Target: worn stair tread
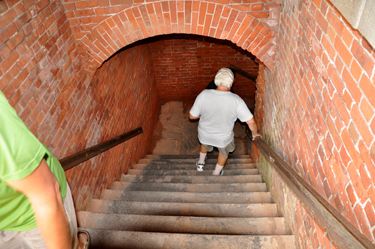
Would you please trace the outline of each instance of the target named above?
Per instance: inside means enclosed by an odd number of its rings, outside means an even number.
[[[199,157],[199,155],[157,155],[149,154],[145,156],[145,159],[195,159]],[[236,159],[240,158],[241,159],[243,158],[248,159],[252,157],[249,155],[229,155],[229,158]],[[217,159],[218,155],[209,154],[208,152],[207,157],[207,159]]]
[[[117,201],[95,199],[91,199],[87,207],[87,211],[92,212],[128,214],[151,215],[174,216],[189,216],[212,217],[279,217],[276,204],[272,203],[244,204],[237,204],[229,203],[231,204],[197,203],[188,203],[166,202],[139,202]]]
[[[114,190],[104,189],[101,198],[108,200],[138,201],[163,202],[172,202],[195,203],[264,203],[272,203],[272,200],[270,192],[228,192],[230,193],[222,192],[201,193],[193,192],[169,192],[161,191],[157,192],[153,191],[132,191]]]
[[[265,183],[230,183],[226,184],[218,183],[164,183],[148,183],[138,182],[134,183],[124,182],[114,182],[111,189],[114,190],[139,191],[162,191],[185,192],[252,192],[250,191],[259,192],[267,192],[267,187]]]
[[[150,159],[144,158],[139,160],[138,163],[145,164],[151,164],[149,163],[156,164],[195,164],[197,160],[198,156],[196,158],[184,159]],[[237,163],[253,163],[253,160],[250,158],[232,158],[228,157],[226,164]],[[207,160],[206,158],[206,163],[215,163],[217,162],[217,158],[208,158]]]
[[[102,229],[128,231],[161,232],[172,233],[191,233],[204,234],[249,235],[288,235],[285,223],[284,217],[269,217],[235,218],[207,217],[173,216],[130,215],[124,214],[114,214],[98,213],[83,211],[77,212],[77,219],[80,227]]]
[[[134,164],[133,169],[154,170],[196,170],[197,168],[196,164],[179,164],[175,163],[171,164],[143,164],[137,163],[139,164]],[[225,172],[226,170],[245,169],[255,169],[257,165],[250,163],[242,163],[240,164],[226,164],[224,168]],[[213,172],[211,171],[215,169],[216,163],[206,163],[205,168],[204,166],[204,171],[208,171]]]
[[[203,172],[200,172],[195,169],[185,170],[180,169],[164,170],[151,170],[133,169],[129,169],[128,171],[128,175],[161,175],[159,176],[168,175],[190,176],[197,175],[212,175],[212,171],[208,170],[204,170]],[[256,169],[225,169],[225,175],[258,175],[260,170]]]
[[[157,249],[161,248],[176,249],[188,248],[211,249],[250,249],[296,249],[294,236],[290,235],[257,236],[247,235],[212,235],[190,234],[154,233],[125,231],[121,231],[94,229],[85,229],[91,234],[91,241],[90,248],[94,249],[98,248],[103,249],[125,248],[130,249]]]
[[[158,175],[160,176],[148,175],[121,175],[121,182],[139,182],[162,183],[219,183],[262,183],[262,179],[261,175],[249,175],[245,176],[241,175],[230,176],[226,175],[220,176],[211,176],[213,175],[205,176],[190,176],[170,175],[164,176]]]

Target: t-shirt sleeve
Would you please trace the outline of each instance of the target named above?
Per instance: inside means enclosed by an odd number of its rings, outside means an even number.
[[[249,109],[244,101],[240,98],[238,102],[238,107],[237,111],[238,119],[242,122],[246,122],[253,118],[253,116]]]
[[[200,93],[197,97],[195,101],[193,106],[190,111],[190,114],[195,117],[199,117],[201,114],[201,103],[203,98],[204,92],[204,91]]]
[[[18,180],[22,179],[31,174],[39,165],[41,161],[45,156],[47,151],[41,142],[39,141],[18,116],[16,112],[9,104],[2,92],[0,90],[0,166],[0,179],[6,182]]]

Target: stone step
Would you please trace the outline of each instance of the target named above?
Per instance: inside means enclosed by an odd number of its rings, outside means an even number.
[[[149,154],[144,158],[149,159],[195,159],[199,157],[199,155],[155,155]],[[243,158],[247,159],[251,159],[251,156],[249,155],[229,155],[229,158],[234,159],[239,159],[237,158],[243,159]],[[207,154],[207,159],[217,159],[218,156],[217,155]]]
[[[143,164],[151,164],[149,163],[156,164],[187,164],[185,163],[191,164],[195,164],[197,160],[198,157],[194,158],[186,159],[148,159],[146,158],[140,159],[138,163]],[[253,162],[251,158],[233,158],[229,157],[227,161],[228,164],[235,163],[253,163]],[[217,158],[207,158],[206,161],[206,163],[215,163],[217,162]]]
[[[172,170],[151,170],[133,169],[129,169],[128,171],[128,175],[178,175],[182,176],[205,175],[212,175],[212,170],[207,169],[202,172],[198,172],[196,169],[188,170],[180,170],[176,169]],[[259,170],[257,169],[235,169],[229,170],[225,169],[225,175],[255,175],[259,174]]]
[[[284,217],[248,218],[196,217],[174,216],[133,215],[121,214],[114,214],[98,213],[83,211],[77,212],[77,218],[79,226],[84,228],[107,229],[111,230],[130,231],[156,232],[175,233],[219,234],[234,235],[287,235]]]
[[[114,182],[111,189],[114,190],[137,191],[159,191],[182,192],[267,192],[267,187],[265,183],[230,183],[226,184],[218,183],[164,183],[144,183]]]
[[[87,207],[87,211],[92,212],[127,214],[150,215],[175,216],[188,216],[211,217],[275,217],[279,216],[276,204],[272,203],[248,204],[242,204],[192,203],[159,202],[140,202],[116,201],[96,199],[91,199]]]
[[[245,204],[254,203],[272,203],[272,200],[270,192],[246,192],[238,193],[234,192],[230,193],[220,192],[203,193],[181,192],[167,192],[161,191],[157,192],[153,191],[132,191],[114,190],[104,189],[101,197],[102,199],[111,200],[136,201],[143,202],[170,202],[193,203],[241,203]]]
[[[150,170],[196,170],[197,168],[195,163],[193,164],[136,164],[132,167],[133,169]],[[227,170],[248,169],[256,169],[256,165],[254,164],[247,163],[245,164],[226,164],[224,167],[224,172]],[[216,162],[214,163],[206,164],[204,168],[205,171],[209,171],[212,173],[216,166]]]
[[[243,175],[229,176],[225,175],[221,176],[185,176],[175,175],[171,176],[169,175],[165,176],[143,175],[121,175],[121,182],[129,182],[136,183],[134,182],[153,183],[211,183],[261,183],[262,179],[261,175],[255,175],[241,176]]]
[[[247,249],[251,248],[256,249],[295,249],[295,243],[294,236],[290,235],[255,236],[243,235],[238,236],[234,235],[211,235],[189,234],[153,233],[126,231],[103,230],[97,229],[85,229],[91,234],[91,242],[90,249],[109,249],[120,248],[143,249],[179,249],[183,248],[216,249]]]

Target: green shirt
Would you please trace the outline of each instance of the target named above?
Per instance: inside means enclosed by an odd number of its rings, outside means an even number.
[[[0,230],[11,231],[25,231],[33,229],[37,227],[37,225],[33,210],[28,199],[25,195],[10,187],[5,182],[19,180],[24,178],[31,174],[39,165],[44,157],[50,169],[57,179],[60,185],[60,192],[63,199],[65,198],[67,186],[65,174],[59,162],[50,152],[32,133],[18,116],[15,110],[9,104],[2,92],[0,90]]]

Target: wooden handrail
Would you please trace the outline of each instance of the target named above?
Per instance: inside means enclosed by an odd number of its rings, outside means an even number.
[[[253,142],[255,143],[259,150],[275,169],[289,187],[299,199],[303,203],[318,222],[327,232],[340,249],[375,249],[374,245],[335,209],[312,187],[301,177],[274,151],[258,136]],[[248,130],[247,135],[251,138]]]
[[[237,67],[231,64],[230,64],[229,68],[234,72],[239,74],[255,82],[256,82],[256,80],[257,76],[252,75],[246,72],[240,68]]]
[[[104,152],[130,139],[131,138],[143,133],[143,131],[141,127],[138,128],[101,143],[84,150],[67,157],[64,158],[60,160],[60,163],[65,171],[85,161],[90,159],[95,156]]]

